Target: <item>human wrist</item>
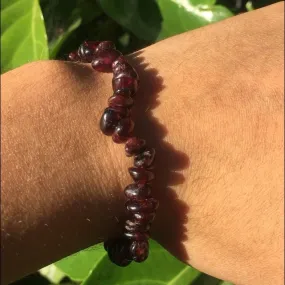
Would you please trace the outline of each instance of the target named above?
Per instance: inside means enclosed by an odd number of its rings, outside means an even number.
[[[280,103],[272,104],[272,97],[281,97],[280,69],[282,70],[281,58],[280,21],[265,19],[252,16],[252,22],[262,20],[262,28],[252,25],[245,29],[243,17],[258,15],[257,11],[240,17],[211,26],[161,42],[144,50],[140,57],[150,66],[141,70],[143,86],[138,95],[138,117],[135,121],[139,134],[146,134],[147,143],[157,147],[158,161],[156,186],[153,192],[162,198],[157,219],[153,225],[152,236],[183,260],[210,274],[226,279],[230,276],[236,283],[245,283],[252,266],[264,266],[264,260],[256,259],[262,251],[262,259],[272,261],[271,246],[260,240],[261,235],[267,241],[272,236],[279,236],[270,228],[262,226],[261,220],[269,224],[276,220],[276,212],[280,211],[281,194],[274,191],[279,187],[281,164],[278,159],[280,155],[280,121],[277,117],[281,118]],[[56,63],[66,68],[54,68],[48,86],[43,84],[36,95],[52,90],[54,95],[47,100],[38,96],[38,101],[43,101],[39,118],[47,111],[58,115],[40,123],[52,134],[43,144],[49,145],[53,160],[46,174],[54,170],[54,175],[45,180],[51,190],[45,193],[46,210],[44,215],[40,208],[39,215],[50,217],[52,212],[65,227],[65,218],[72,221],[70,235],[65,253],[59,250],[54,259],[94,243],[114,233],[117,224],[116,218],[123,214],[123,203],[116,203],[117,199],[124,199],[122,190],[130,180],[126,168],[132,163],[124,156],[123,147],[112,144],[111,139],[97,134],[99,117],[104,108],[111,86],[111,77],[84,68],[81,72],[74,72],[75,65]],[[43,193],[29,181],[30,197]],[[184,245],[188,256],[182,255],[172,245]],[[56,145],[55,150],[59,150],[59,142],[67,142],[65,150],[55,152],[52,146]],[[257,229],[260,234],[253,237],[243,233],[252,232],[251,228]],[[257,54],[252,54],[246,46],[258,47]],[[244,268],[244,275],[240,277],[237,268]],[[61,157],[65,162],[59,167],[56,163]],[[178,178],[172,185],[170,176]],[[235,224],[236,218],[238,212],[241,216]],[[274,271],[272,264],[267,273]],[[268,214],[262,213],[265,205]],[[275,257],[279,249],[275,245]],[[261,51],[264,57],[256,56]],[[31,145],[30,150],[39,150]],[[266,184],[265,175],[271,184]],[[181,233],[186,236],[183,241]],[[53,113],[53,109],[61,111]],[[217,259],[225,261],[217,263]],[[68,132],[71,124],[73,129]],[[67,176],[62,180],[62,174]],[[168,192],[168,186],[173,190]]]
[[[88,68],[68,63],[53,61],[33,63],[14,70],[2,76],[2,138],[2,174],[5,178],[2,182],[2,205],[5,210],[2,214],[2,229],[6,234],[2,236],[3,254],[14,258],[5,260],[5,278],[18,278],[8,271],[13,268],[12,263],[21,268],[18,274],[26,274],[56,260],[101,241],[119,231],[118,220],[123,214],[121,208],[116,206],[120,199],[117,175],[110,156],[114,153],[109,149],[108,142],[99,132],[98,123],[103,107],[100,103],[100,93],[96,90],[104,91],[97,86],[104,86],[104,77],[94,76],[94,71],[88,72]],[[30,236],[42,236],[30,245]],[[34,261],[26,264],[25,259],[28,255]],[[14,252],[20,254],[15,257]]]

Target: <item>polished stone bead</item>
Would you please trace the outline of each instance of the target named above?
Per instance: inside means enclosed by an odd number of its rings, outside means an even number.
[[[143,151],[145,149],[146,141],[137,137],[132,137],[128,139],[125,146],[125,151],[126,155],[130,157],[130,156],[137,155]]]
[[[100,121],[100,128],[102,132],[106,135],[112,135],[115,130],[115,129],[119,122],[126,114],[125,115],[123,108],[122,110],[118,109],[110,108],[110,107],[105,109]]]
[[[117,125],[113,134],[112,138],[115,143],[122,143],[126,141],[130,136],[131,132],[132,132],[134,127],[134,122],[130,119],[132,118],[127,117],[119,121],[118,125]]]
[[[127,96],[119,95],[113,95],[113,96],[109,98],[108,102],[109,106],[114,107],[125,107],[129,108],[133,105],[134,101],[131,97]]]
[[[128,211],[133,213],[144,212],[154,212],[157,208],[158,207],[158,203],[155,199],[151,198],[150,199],[138,200],[128,200],[125,205]]]
[[[154,179],[154,173],[150,171],[143,169],[145,168],[140,168],[132,167],[128,169],[130,174],[135,182],[146,183]]]
[[[126,76],[131,77],[137,79],[139,78],[137,73],[133,67],[128,63],[124,63],[120,64],[116,64],[118,65],[114,68],[113,69],[113,73],[115,78]]]
[[[125,89],[119,89],[114,91],[114,95],[120,95],[124,96],[133,97],[135,93],[135,90],[133,89],[123,88]]]
[[[111,239],[104,243],[104,247],[107,252],[108,252],[109,259],[114,263],[119,266],[124,267],[130,264],[131,262],[132,256],[130,253],[130,249],[131,241],[125,238],[118,238],[116,239]]]
[[[125,237],[129,239],[136,240],[147,240],[149,237],[149,233],[147,232],[141,232],[137,231],[135,232],[125,231],[124,234]]]
[[[95,51],[97,53],[103,50],[105,50],[116,49],[116,48],[115,44],[111,41],[103,41],[99,43]]]
[[[125,107],[115,106],[111,106],[113,107],[108,107],[111,109],[115,111],[119,114],[121,118],[125,118],[130,116],[130,109]]]
[[[114,91],[122,89],[128,89],[132,90],[132,94],[136,93],[136,92],[138,88],[138,80],[134,78],[127,76],[123,76],[123,75],[119,77],[114,77],[112,81],[112,86]]]
[[[95,49],[99,43],[99,42],[90,41],[86,41],[82,44],[81,44],[78,50],[78,55],[83,62],[90,62],[94,59]]]
[[[131,199],[141,200],[147,198],[149,198],[151,193],[151,187],[147,184],[143,184],[135,183],[129,185],[125,188],[124,192],[126,196],[127,197]]]
[[[139,167],[143,167],[147,168],[150,167],[153,163],[155,156],[155,149],[153,148],[147,148],[142,152],[138,154],[134,157],[134,166]]]
[[[142,240],[140,241],[133,241],[130,246],[130,253],[132,257],[133,261],[140,263],[146,260],[149,254],[149,244],[147,240]]]
[[[148,223],[145,224],[141,223],[143,224],[138,223],[134,220],[127,220],[125,224],[125,229],[129,232],[137,232],[135,231],[144,232],[148,232],[150,229],[150,224]]]
[[[94,70],[101,72],[111,72],[112,70],[111,65],[112,67],[112,63],[122,54],[118,51],[113,49],[111,50],[105,50],[99,51],[96,55],[96,59],[95,57],[91,64]]]
[[[93,51],[91,52],[95,52],[96,49],[101,42],[99,41],[85,41],[83,44],[91,50]]]
[[[121,64],[128,63],[126,59],[122,54],[121,56],[120,56],[113,62],[112,67],[113,70],[119,65]]]
[[[153,221],[155,217],[155,213],[144,213],[140,212],[142,213],[134,213],[134,219],[138,221],[138,223],[144,223],[144,224],[153,222]]]
[[[69,53],[68,58],[70,61],[80,61],[80,57],[78,55],[77,51],[72,51],[74,52]]]

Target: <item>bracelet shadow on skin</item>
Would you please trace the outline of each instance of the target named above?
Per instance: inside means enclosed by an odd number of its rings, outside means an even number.
[[[139,137],[146,139],[147,145],[156,149],[156,155],[154,165],[155,180],[152,184],[152,193],[153,197],[159,200],[160,205],[157,211],[157,215],[150,231],[151,236],[174,255],[183,261],[187,261],[189,258],[183,243],[187,238],[185,225],[188,220],[187,216],[189,211],[189,206],[185,203],[177,198],[176,191],[170,187],[183,184],[185,180],[184,176],[180,171],[189,167],[190,163],[189,157],[184,153],[178,150],[173,145],[163,140],[168,132],[167,127],[163,125],[153,116],[152,111],[164,100],[160,92],[164,89],[163,79],[155,68],[150,68],[148,63],[146,63],[141,50],[128,57],[128,59],[138,72],[140,79],[140,86],[135,98],[135,103],[132,115],[135,125],[134,133]]]

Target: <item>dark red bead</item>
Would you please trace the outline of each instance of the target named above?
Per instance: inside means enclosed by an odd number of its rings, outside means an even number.
[[[125,237],[129,239],[136,240],[147,240],[149,237],[149,233],[145,232],[141,232],[137,231],[135,232],[125,231],[124,234]]]
[[[100,42],[95,51],[97,53],[103,50],[105,50],[116,49],[115,44],[113,42],[109,41],[104,41]]]
[[[103,50],[99,52],[96,54],[96,58],[93,60],[91,64],[94,70],[101,72],[111,72],[112,68],[111,69],[112,64],[116,58],[120,56],[122,54],[118,51],[113,49],[111,50]]]
[[[121,64],[128,63],[126,59],[122,54],[121,56],[120,56],[113,62],[112,67],[113,70],[119,65]]]
[[[125,227],[126,231],[131,232],[137,232],[135,231],[144,232],[148,232],[150,229],[150,225],[149,223],[145,224],[140,224],[138,223],[134,220],[127,220],[125,224]]]
[[[147,240],[144,240],[140,241],[133,241],[130,246],[130,253],[132,257],[133,261],[138,262],[142,262],[146,260],[149,254],[149,244]]]
[[[126,89],[119,89],[114,91],[114,95],[119,95],[131,97],[130,96],[132,97],[135,93],[135,90],[133,89],[128,89],[124,88]]]
[[[105,109],[100,121],[100,128],[102,132],[106,135],[112,135],[115,130],[115,129],[119,122],[123,117],[124,114],[113,108],[107,108]]]
[[[128,169],[130,174],[135,182],[146,183],[154,179],[154,173],[150,171],[143,169],[145,168],[140,168],[132,167]]]
[[[99,41],[86,41],[82,44],[84,45],[90,49],[91,49],[94,53],[96,49],[101,42]]]
[[[114,77],[118,77],[119,75],[124,74],[127,76],[132,77],[137,79],[139,78],[137,73],[135,69],[131,66],[123,56],[119,56],[117,60],[113,62],[112,67],[114,75]]]
[[[128,139],[126,143],[125,148],[126,155],[130,157],[130,156],[137,155],[143,151],[145,149],[146,141],[137,137],[132,137]]]
[[[127,197],[131,199],[141,200],[147,198],[149,198],[151,193],[151,187],[147,184],[143,184],[135,183],[129,185],[125,188],[124,192],[126,196]]]
[[[130,253],[130,249],[131,241],[125,238],[118,238],[116,239],[108,240],[108,241],[104,243],[105,250],[108,252],[109,259],[114,263],[119,266],[124,267],[130,264],[131,262],[132,256]]]
[[[113,141],[116,143],[121,143],[126,141],[129,137],[134,127],[134,122],[130,119],[132,118],[127,117],[119,121],[118,125],[116,126],[115,131],[112,137]]]
[[[127,137],[123,137],[119,135],[116,133],[115,132],[112,136],[113,143],[114,142],[118,144],[124,143],[127,139]]]
[[[114,77],[112,81],[113,90],[115,91],[117,90],[124,89],[128,89],[132,90],[133,94],[137,91],[138,87],[138,80],[134,78],[127,76],[123,76],[123,75],[119,77]]]
[[[108,107],[111,109],[115,111],[119,114],[121,118],[125,118],[130,116],[130,109],[125,107],[115,106],[111,106],[113,107]]]
[[[109,98],[108,102],[109,106],[114,107],[118,106],[119,107],[126,107],[128,108],[132,106],[134,102],[134,101],[131,97],[119,95],[113,95],[113,96]]]
[[[128,200],[125,205],[128,211],[133,213],[142,212],[153,212],[157,209],[158,205],[158,203],[155,199],[151,198],[150,199],[140,200]]]
[[[137,73],[133,67],[129,64],[128,63],[124,63],[122,64],[116,64],[118,65],[114,68],[113,69],[114,77],[118,78],[119,77],[124,77],[126,76],[131,77],[137,79],[139,78]]]
[[[155,156],[155,149],[153,148],[146,148],[144,151],[138,154],[134,157],[134,165],[137,167],[143,167],[147,168],[151,166],[154,160]]]
[[[86,41],[82,44],[81,44],[78,50],[78,55],[83,62],[90,62],[92,61],[94,57],[95,49],[94,47],[96,42],[88,42]]]
[[[138,221],[138,223],[144,223],[144,224],[153,222],[153,221],[155,217],[155,213],[134,213],[134,219]]]
[[[72,51],[74,52],[69,53],[68,58],[69,60],[74,61],[80,61],[80,57],[78,55],[77,51]]]

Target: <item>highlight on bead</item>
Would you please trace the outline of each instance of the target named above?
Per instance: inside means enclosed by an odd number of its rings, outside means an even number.
[[[155,149],[148,146],[145,140],[134,136],[134,123],[131,117],[131,109],[135,102],[135,94],[137,93],[140,83],[138,74],[122,54],[116,48],[113,42],[109,41],[84,41],[76,51],[71,52],[68,57],[71,61],[87,62],[91,64],[92,68],[96,71],[101,72],[113,72],[112,84],[110,87],[110,95],[106,96],[108,107],[103,111],[99,124],[100,129],[103,134],[111,137],[115,143],[125,143],[125,153],[127,157],[133,157],[134,161],[133,166],[128,169],[130,175],[135,182],[130,184],[124,189],[124,193],[127,199],[125,206],[129,214],[129,218],[125,223],[121,236],[104,241],[104,247],[108,254],[110,260],[117,265],[123,267],[128,265],[133,261],[141,263],[146,260],[149,254],[149,245],[148,241],[150,234],[151,225],[156,215],[156,211],[159,205],[158,201],[151,196],[151,183],[154,178],[152,166],[155,158]]]

